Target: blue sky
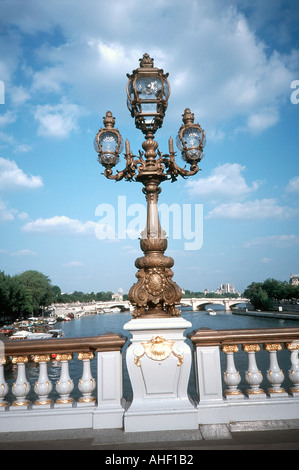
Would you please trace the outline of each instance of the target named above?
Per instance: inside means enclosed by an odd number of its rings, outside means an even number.
[[[155,134],[161,152],[168,153],[167,141],[170,135],[175,139],[184,109],[189,106],[206,133],[207,142],[200,172],[190,179],[163,183],[159,203],[189,205],[194,216],[196,205],[203,205],[202,246],[195,250],[186,250],[186,239],[173,239],[174,227],[170,227],[168,254],[174,257],[174,279],[183,288],[192,290],[215,289],[222,283],[230,282],[241,292],[253,281],[262,281],[269,277],[288,281],[290,273],[298,273],[299,169],[298,165],[299,107],[296,81],[299,77],[299,0],[208,1],[194,0],[134,0],[107,2],[100,0],[73,1],[69,0],[0,0],[0,79],[5,86],[5,103],[0,105],[0,269],[11,275],[30,269],[40,270],[65,292],[129,289],[135,281],[134,259],[141,255],[138,240],[129,238],[100,240],[95,229],[101,221],[97,211],[98,205],[110,204],[117,216],[120,197],[127,202],[126,223],[135,221],[130,212],[134,204],[145,204],[140,184],[105,180],[93,147],[94,136],[102,125],[102,118],[108,109],[112,111],[123,138],[128,138],[135,155],[141,149],[142,135],[135,127],[126,106],[126,74],[139,66],[138,60],[147,51],[155,60],[155,65],[169,72],[171,94],[163,127]],[[177,162],[184,166],[178,151]]]

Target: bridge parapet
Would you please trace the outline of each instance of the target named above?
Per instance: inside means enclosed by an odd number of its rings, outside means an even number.
[[[215,305],[223,305],[226,311],[230,311],[232,307],[238,304],[243,303],[249,303],[249,299],[243,298],[210,298],[204,297],[202,298],[183,298],[181,301],[181,305],[189,305],[191,306],[193,311],[199,310],[198,309],[198,307],[203,307],[210,304]]]
[[[126,341],[124,337],[112,333],[98,337],[41,340],[4,341],[0,354],[0,432],[36,431],[61,429],[88,428],[122,428],[127,405],[123,395],[123,370],[122,349]],[[233,330],[198,330],[188,335],[194,346],[194,363],[196,395],[191,398],[197,413],[198,424],[215,424],[244,421],[299,419],[299,328],[277,328],[275,329]],[[136,359],[131,367],[142,367],[143,361],[148,365],[160,363],[165,368],[167,360],[178,369],[187,361],[182,349],[178,349],[173,342],[161,337],[152,338],[146,345],[154,345],[153,350],[136,349]],[[71,376],[72,367],[68,365],[75,360],[82,361],[82,376],[77,385],[82,397],[74,399],[74,382],[78,380]],[[53,360],[60,362],[60,377],[56,384],[56,397],[48,373]],[[267,371],[258,370],[261,347],[268,356],[269,364]],[[17,374],[6,380],[8,356],[17,369]],[[247,356],[247,364],[235,362],[240,346]],[[90,365],[92,360],[97,361],[96,378],[92,375]],[[242,375],[248,384],[246,391],[239,387]],[[39,369],[38,380],[32,372],[32,363]],[[289,364],[282,366],[281,357],[289,356]],[[157,377],[153,374],[151,385],[155,391]],[[220,354],[224,355],[226,364],[220,360]],[[92,395],[97,382],[97,396]],[[161,416],[165,412],[161,400]],[[11,402],[10,389],[15,397]],[[285,385],[286,375],[290,381]],[[263,384],[268,382],[268,388]]]

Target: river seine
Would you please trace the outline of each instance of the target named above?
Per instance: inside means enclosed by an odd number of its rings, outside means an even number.
[[[213,306],[217,315],[210,315],[205,311],[192,312],[188,307],[182,307],[182,316],[192,323],[192,328],[186,330],[186,334],[196,329],[207,328],[218,330],[231,329],[279,328],[290,327],[299,327],[299,321],[235,315],[221,310],[217,310],[217,306]],[[128,341],[123,349],[124,381],[124,396],[127,400],[132,393],[130,383],[125,364],[125,352],[130,340],[128,332],[123,331],[123,326],[132,318],[130,312],[99,315],[84,316],[79,319],[74,319],[68,322],[57,323],[54,327],[63,329],[66,338],[95,336],[110,332],[118,333],[128,337]],[[75,385],[72,395],[76,400],[80,395],[77,386],[78,382],[82,375],[82,362],[77,360],[74,354],[74,359],[70,363],[70,375]],[[239,388],[244,391],[248,386],[243,375],[247,369],[247,354],[239,348],[239,352],[235,354],[235,364],[241,375],[242,379]],[[260,387],[267,389],[269,385],[266,378],[266,372],[269,366],[269,354],[261,348],[260,352],[256,354],[257,364],[263,375],[264,379]],[[290,352],[283,349],[278,355],[279,364],[285,375],[285,379],[282,385],[287,389],[290,385],[287,372],[290,365]],[[53,384],[53,390],[50,397],[54,400],[58,397],[54,387],[60,375],[60,363],[50,363],[48,369],[48,375]],[[27,378],[31,385],[31,391],[29,397],[32,401],[36,399],[33,389],[38,377],[38,367],[32,364],[27,367]],[[11,387],[16,378],[16,368],[5,373],[6,379]],[[189,395],[195,396],[194,374],[191,369],[189,385]],[[92,374],[96,379],[96,358],[91,361]],[[226,369],[226,361],[225,354],[221,353],[222,370]],[[10,392],[7,397],[8,401],[14,400]],[[192,347],[191,342],[187,339],[188,344]]]

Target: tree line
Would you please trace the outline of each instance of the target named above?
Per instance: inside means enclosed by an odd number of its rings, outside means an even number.
[[[285,300],[288,301],[296,301],[299,297],[299,285],[292,285],[286,281],[279,281],[273,278],[269,278],[262,282],[253,282],[246,288],[244,292],[244,296],[249,299],[251,303],[255,309],[266,310],[272,310],[275,304]]]
[[[87,302],[111,300],[113,292],[84,293],[79,291],[68,294],[62,293],[59,286],[52,285],[49,277],[38,271],[30,270],[17,275],[11,276],[6,274],[0,270],[0,320],[9,320],[13,321],[22,318],[26,318],[32,315],[38,315],[42,312],[44,308],[54,303],[64,303]]]
[[[206,293],[199,291],[191,291],[186,289],[182,295],[182,298],[202,298],[206,297],[211,298],[238,298],[240,294],[236,293],[225,293],[221,294],[213,292]]]

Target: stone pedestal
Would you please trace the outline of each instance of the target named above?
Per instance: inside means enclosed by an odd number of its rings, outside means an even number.
[[[132,335],[131,344],[128,349],[126,357],[127,367],[133,390],[133,400],[129,403],[124,415],[124,431],[131,432],[165,430],[198,429],[197,411],[194,405],[188,397],[187,390],[191,366],[191,348],[186,344],[183,334],[186,329],[191,327],[191,323],[180,317],[165,318],[133,319],[124,326],[125,330],[130,331]]]

